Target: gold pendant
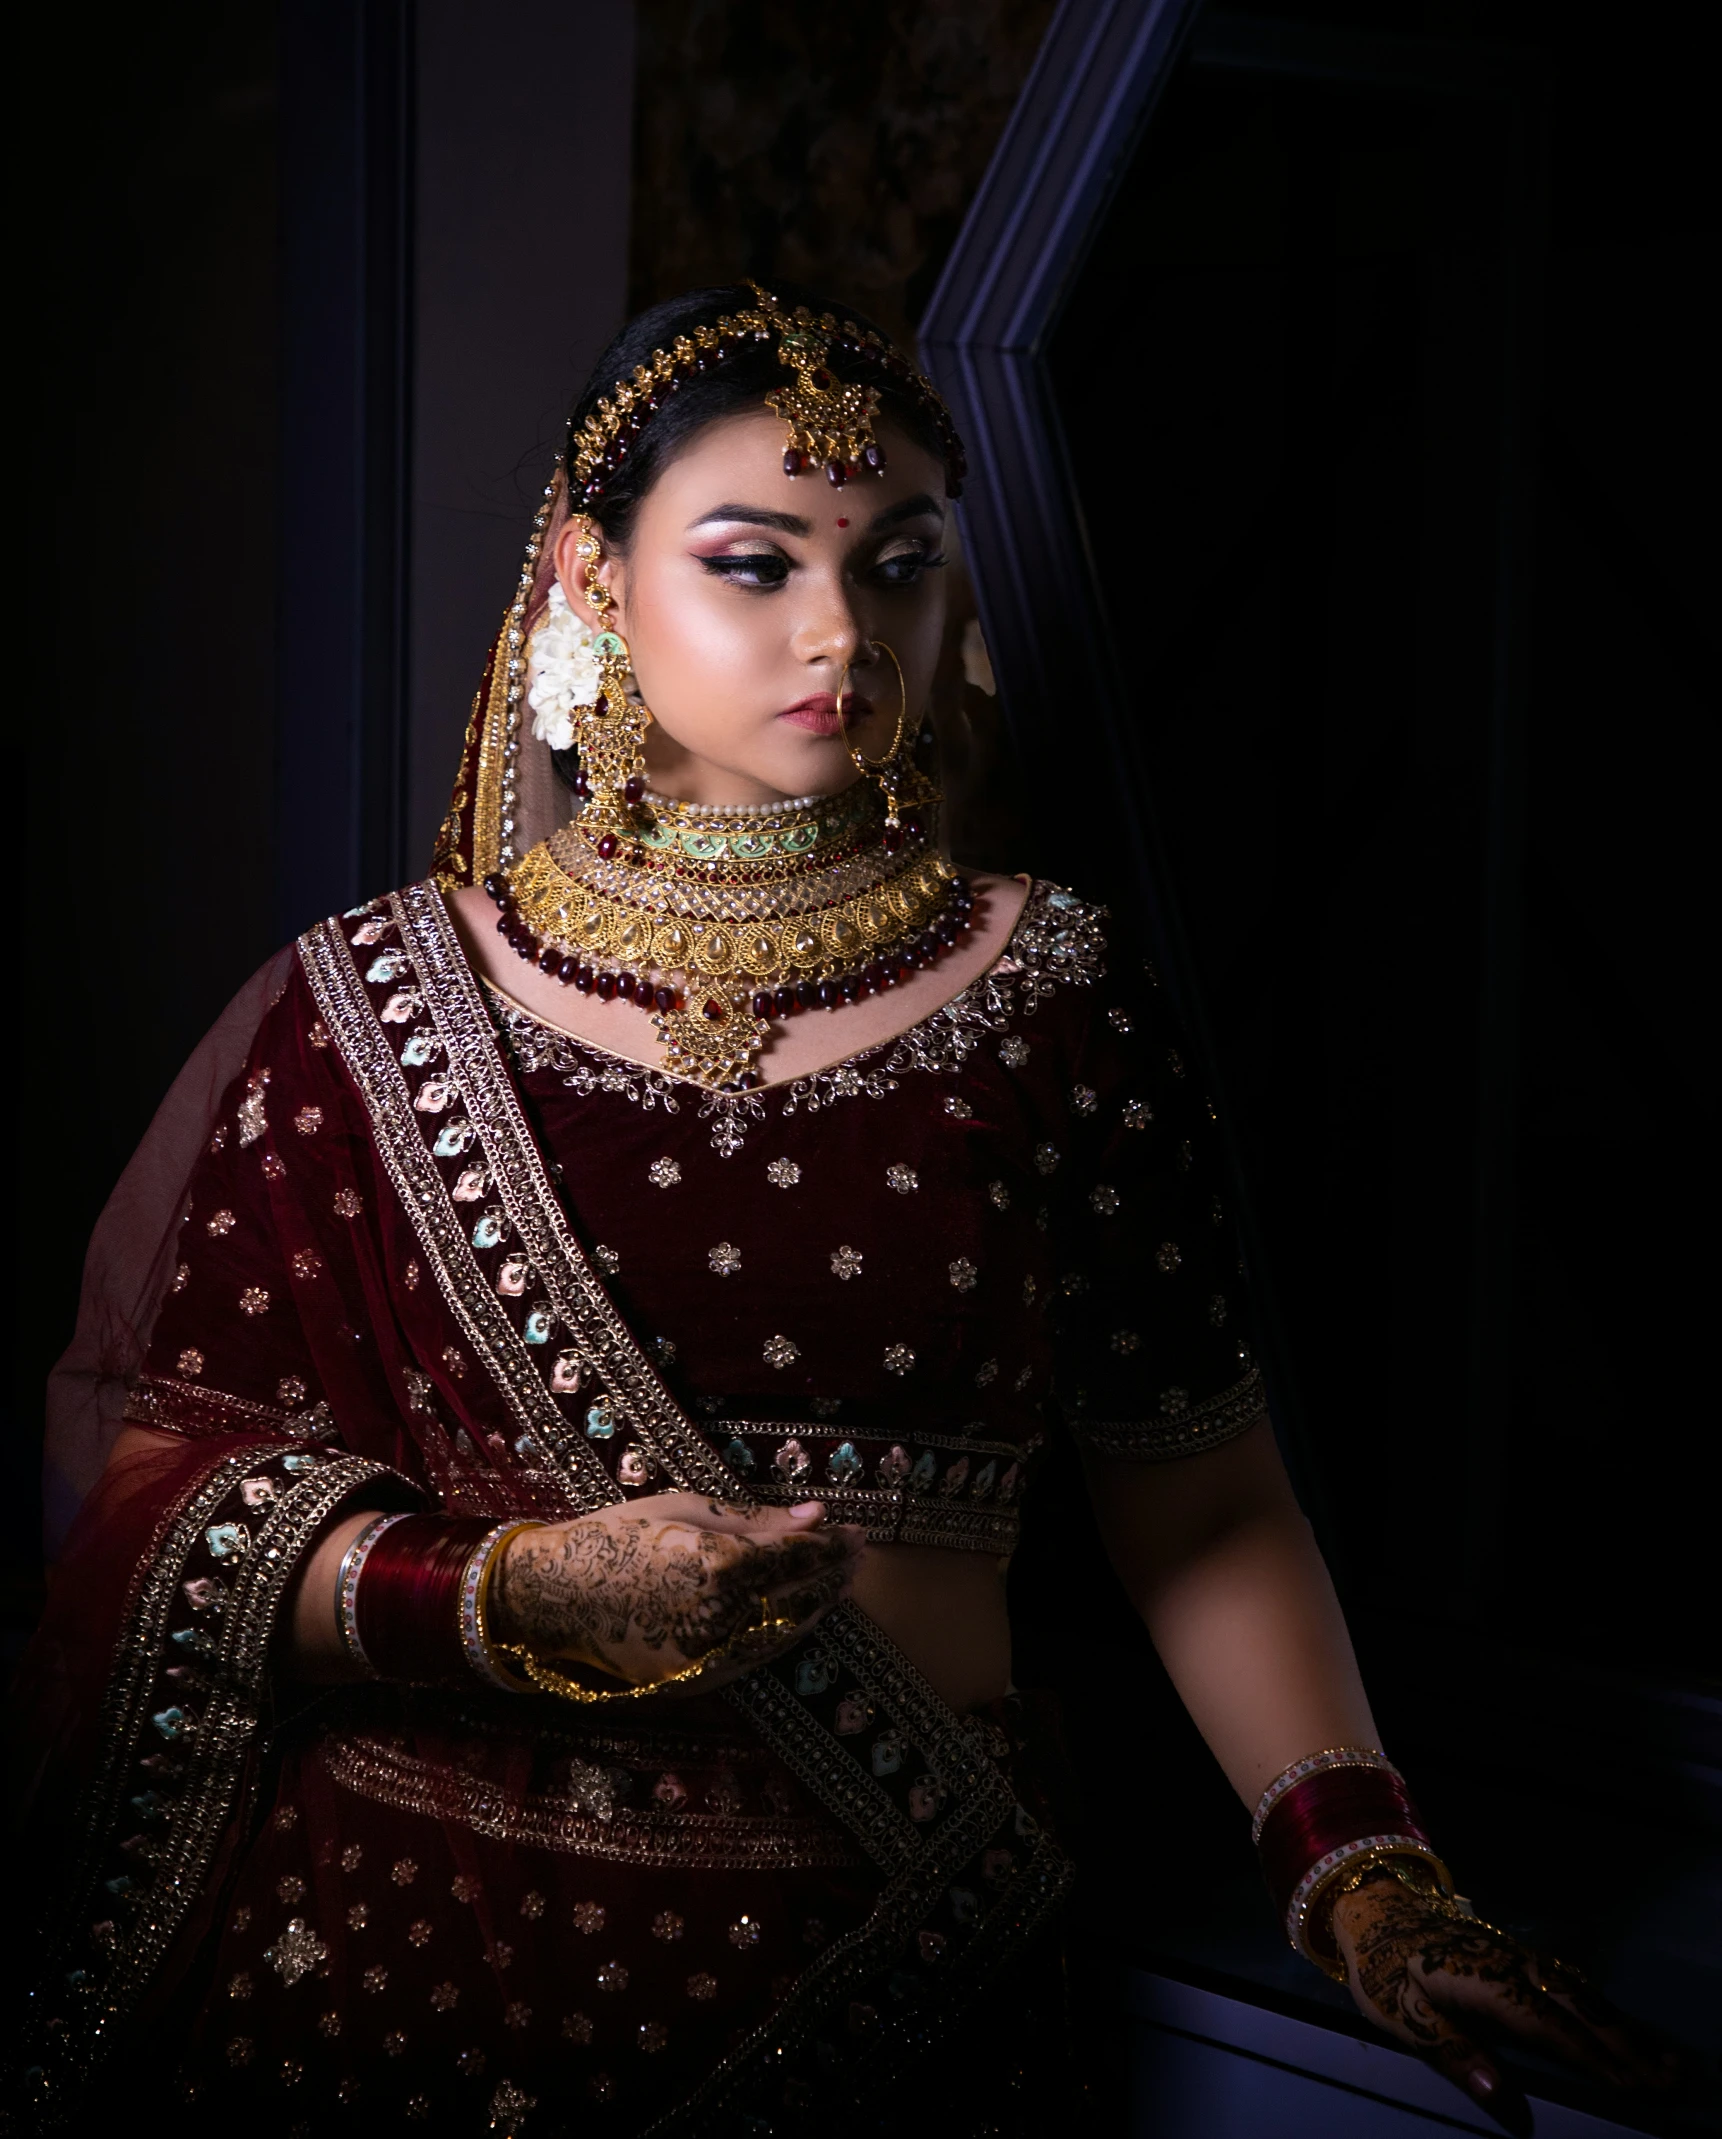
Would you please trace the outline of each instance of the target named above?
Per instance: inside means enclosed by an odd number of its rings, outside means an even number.
[[[665,1072],[716,1090],[753,1081],[753,1063],[771,1036],[771,1023],[754,1015],[743,999],[738,999],[690,974],[683,1009],[653,1012],[654,1028],[666,1051]]]

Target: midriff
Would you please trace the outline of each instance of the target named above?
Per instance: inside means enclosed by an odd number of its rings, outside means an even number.
[[[961,1713],[1003,1696],[1011,1682],[1011,1650],[1004,1577],[1006,1562],[992,1555],[929,1546],[888,1544],[869,1546],[863,1554],[851,1594],[853,1600],[905,1654],[946,1703]]]

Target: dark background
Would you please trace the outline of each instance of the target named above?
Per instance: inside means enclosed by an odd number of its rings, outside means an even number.
[[[1166,902],[1178,922],[1247,1191],[1280,1420],[1348,1596],[1395,1747],[1412,1747],[1456,1855],[1636,1995],[1702,2015],[1718,1987],[1700,1803],[1717,1765],[1710,1335],[1703,868],[1712,708],[1699,590],[1714,495],[1699,313],[1715,264],[1700,161],[1709,125],[1697,10],[1658,0],[1623,17],[1547,5],[1328,5],[1260,15],[1516,48],[1547,80],[1547,166],[1511,438],[1484,358],[1502,295],[1499,113],[1182,69],[1120,181],[1048,350],[1083,525],[1152,782]],[[23,1170],[6,1500],[10,1636],[33,1616],[40,1384],[70,1333],[87,1230],[182,1058],[247,973],[317,914],[422,871],[467,705],[566,398],[629,306],[739,271],[812,280],[906,332],[925,306],[1053,10],[1047,0],[817,8],[649,0],[635,8],[344,5],[192,6],[44,34],[43,79],[78,81],[79,123],[41,109],[29,240],[34,398],[18,418],[32,516],[21,730],[26,770]],[[955,685],[943,712],[963,839],[976,860],[1064,869],[1127,903],[1076,705],[1011,708],[1012,764],[990,698]],[[1238,1873],[1233,1928],[1180,1935],[1214,1966],[1263,1966],[1237,1817],[1157,1691],[1120,1727],[1113,1688],[1143,1649],[1101,1592],[1113,1634],[1073,1657],[1028,1639],[1024,1669],[1066,1687],[1077,1749],[1118,1800],[1146,1788]],[[1200,1911],[1162,1859],[1142,1859],[1096,1907],[1095,1927],[1129,1942]],[[1499,602],[1510,606],[1523,716],[1504,766],[1486,715]],[[1092,800],[1097,834],[1078,864],[1013,797],[1052,791],[1066,838]],[[1018,1577],[1027,1606],[1071,1578],[1063,1531]],[[1518,548],[1503,558],[1489,516],[1509,461],[1521,493]],[[1574,1882],[1603,1848],[1631,1879]]]

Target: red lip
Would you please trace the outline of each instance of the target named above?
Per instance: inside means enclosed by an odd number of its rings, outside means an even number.
[[[831,737],[842,733],[847,724],[863,717],[872,710],[870,702],[858,693],[845,692],[841,709],[833,693],[812,694],[783,711],[778,717],[814,734]]]

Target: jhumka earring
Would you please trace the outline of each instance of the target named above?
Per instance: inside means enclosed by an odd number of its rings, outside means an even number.
[[[908,729],[906,684],[898,657],[888,643],[875,641],[879,649],[891,658],[899,686],[899,712],[891,744],[878,760],[870,760],[852,743],[848,751],[858,771],[878,781],[885,804],[883,843],[887,851],[896,852],[901,846],[905,832],[903,808],[906,801],[921,799],[928,789],[904,747]],[[838,688],[837,702],[840,709],[851,666],[846,660]]]
[[[615,600],[598,575],[600,545],[590,520],[586,520],[575,553],[584,560],[585,594],[599,625],[591,646],[598,670],[597,694],[593,705],[574,709],[574,721],[580,764],[573,786],[580,799],[614,807],[616,824],[627,826],[645,797],[644,738],[652,717],[650,710],[629,695],[627,684],[633,668],[627,642],[607,621]],[[605,833],[612,854],[619,842],[615,829]],[[607,853],[601,840],[598,852]]]

